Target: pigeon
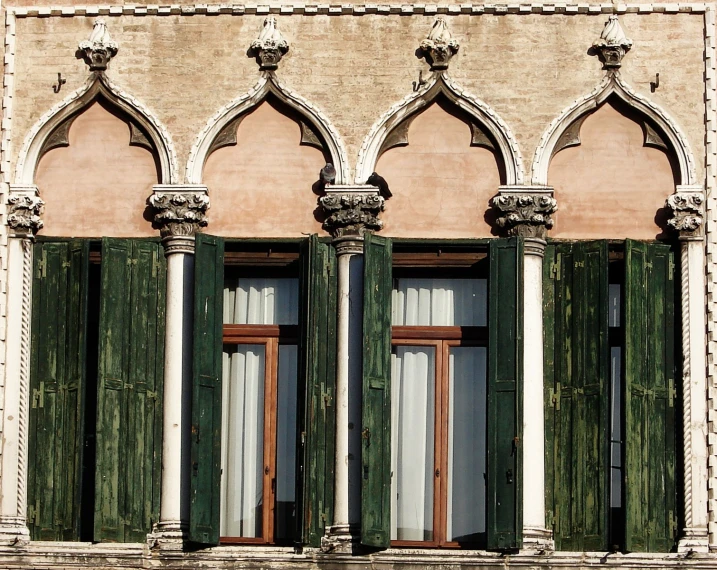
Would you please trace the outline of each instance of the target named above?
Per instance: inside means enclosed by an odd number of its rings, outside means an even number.
[[[331,163],[326,163],[326,165],[321,169],[320,173],[320,177],[321,181],[325,184],[333,184],[336,178],[336,171],[334,167]]]
[[[379,194],[386,200],[392,197],[392,193],[390,191],[386,180],[375,172],[373,172],[368,178],[366,182],[368,184],[379,188]]]

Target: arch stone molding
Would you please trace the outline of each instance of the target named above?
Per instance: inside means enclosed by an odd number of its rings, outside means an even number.
[[[383,144],[391,133],[407,118],[430,105],[442,94],[460,109],[477,119],[493,137],[497,143],[497,151],[502,157],[505,165],[507,185],[523,185],[524,171],[522,158],[517,140],[508,126],[492,108],[481,100],[471,95],[450,79],[446,71],[435,71],[421,88],[387,110],[372,127],[360,148],[356,170],[355,183],[360,184],[364,183],[374,170]]]
[[[686,185],[696,185],[695,160],[684,133],[669,115],[646,97],[637,93],[622,79],[618,71],[607,72],[603,79],[592,92],[569,105],[550,125],[541,138],[535,153],[531,170],[533,185],[548,185],[548,168],[562,135],[573,125],[603,104],[610,96],[615,95],[631,107],[641,112],[657,124],[665,134],[676,154],[678,161],[680,178],[677,184]]]
[[[174,145],[167,130],[145,105],[115,84],[103,72],[92,72],[85,85],[77,89],[66,98],[46,112],[32,128],[25,138],[18,156],[15,172],[15,184],[33,184],[36,170],[45,143],[59,125],[69,118],[87,108],[101,96],[126,113],[147,132],[157,152],[160,163],[160,183],[171,184],[176,182],[178,177],[177,157]]]
[[[327,150],[333,162],[336,172],[335,184],[342,184],[349,179],[349,165],[344,144],[338,132],[326,115],[314,105],[291,90],[281,83],[273,71],[262,71],[261,78],[250,90],[222,108],[210,118],[195,140],[189,155],[185,176],[187,184],[202,184],[204,166],[209,155],[213,150],[213,144],[216,138],[229,123],[262,103],[271,94],[310,121],[312,125],[325,141]]]

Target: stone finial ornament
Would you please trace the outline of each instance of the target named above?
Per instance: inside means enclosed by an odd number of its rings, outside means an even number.
[[[326,230],[335,238],[363,236],[366,231],[376,231],[382,228],[384,223],[377,217],[384,208],[384,198],[380,196],[377,188],[370,186],[357,186],[353,187],[343,186],[332,187],[328,186],[326,190],[326,195],[319,199],[320,204],[328,215],[323,225]]]
[[[666,207],[672,209],[673,217],[668,220],[668,225],[680,233],[681,237],[700,236],[703,230],[703,222],[704,198],[702,192],[677,192],[669,196],[666,202]]]
[[[156,191],[149,199],[151,205],[156,211],[154,218],[155,225],[159,227],[161,236],[165,238],[184,236],[194,236],[200,227],[207,227],[206,211],[209,207],[209,199],[205,192],[168,192]]]
[[[263,28],[258,38],[251,43],[250,50],[256,57],[261,70],[275,70],[283,56],[289,49],[289,44],[283,37],[277,27],[277,22],[275,16],[270,16],[265,19]]]
[[[38,196],[24,193],[12,194],[12,192],[7,201],[9,207],[7,217],[7,223],[9,227],[17,233],[33,235],[44,226],[40,216],[43,210],[44,203]]]
[[[557,210],[557,202],[551,195],[543,193],[536,194],[520,193],[511,194],[507,193],[500,195],[492,199],[491,204],[501,215],[497,218],[496,223],[500,228],[506,229],[509,235],[545,239],[547,230],[553,228],[553,221],[550,215]]]
[[[94,23],[92,32],[88,40],[80,42],[79,49],[84,60],[89,66],[90,71],[105,71],[111,58],[115,56],[118,50],[118,44],[111,39],[105,20],[101,18],[97,18]]]
[[[632,40],[627,38],[620,24],[616,15],[610,15],[602,32],[600,38],[593,43],[592,50],[597,53],[604,65],[604,69],[618,69],[621,65],[622,58],[629,51],[633,44]]]
[[[429,34],[419,45],[420,57],[424,57],[431,66],[432,71],[447,69],[451,58],[459,51],[459,42],[453,38],[444,17],[437,17]]]

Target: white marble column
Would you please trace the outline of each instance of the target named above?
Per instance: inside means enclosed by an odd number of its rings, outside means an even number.
[[[543,313],[543,260],[546,244],[546,233],[553,225],[551,214],[557,210],[552,188],[531,186],[506,186],[500,188],[499,194],[491,203],[499,213],[496,225],[506,229],[509,235],[524,237],[523,302],[523,438],[522,444],[523,464],[523,496],[522,500],[523,520],[523,549],[530,551],[549,551],[554,549],[551,530],[546,528],[545,496],[545,452],[543,360],[544,356]]]
[[[361,437],[360,432],[362,407],[363,309],[363,233],[367,230],[380,229],[381,225],[377,217],[378,212],[383,209],[383,200],[374,186],[331,186],[326,188],[326,196],[321,199],[322,206],[329,214],[325,226],[333,233],[338,265],[337,365],[336,372],[336,444],[333,519],[322,542],[323,550],[338,552],[353,552],[360,538],[361,502]]]
[[[181,548],[189,526],[190,478],[190,459],[192,372],[194,258],[194,236],[199,227],[205,225],[204,214],[209,205],[206,187],[157,185],[150,200],[156,211],[155,222],[161,229],[167,262],[166,323],[165,344],[162,455],[160,518],[154,537],[163,548]]]
[[[683,359],[682,378],[683,467],[684,473],[683,495],[684,503],[684,523],[678,546],[678,552],[708,552],[708,449],[707,434],[706,327],[705,304],[706,281],[705,274],[705,248],[703,224],[704,193],[701,187],[678,186],[676,193],[668,198],[667,207],[672,209],[674,217],[667,223],[679,232],[681,256],[680,265],[681,324],[682,352]]]
[[[4,399],[2,414],[2,454],[0,461],[2,472],[0,500],[0,541],[16,543],[29,540],[29,533],[26,522],[27,508],[27,482],[30,364],[32,284],[32,246],[35,232],[43,226],[39,217],[43,205],[34,186],[13,187],[10,191],[7,222],[9,227],[7,270],[7,321]]]

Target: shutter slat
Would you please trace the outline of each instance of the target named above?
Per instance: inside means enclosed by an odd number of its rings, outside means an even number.
[[[364,244],[363,371],[362,428],[362,468],[361,507],[362,511],[361,544],[385,549],[390,545],[391,431],[390,423],[391,407],[390,399],[391,347],[392,244],[389,239],[366,233]]]
[[[191,492],[189,540],[200,544],[218,544],[220,531],[221,432],[222,388],[222,377],[223,275],[224,240],[220,238],[203,234],[196,234],[195,241],[194,321],[192,412],[191,460],[192,464],[190,480]]]
[[[519,548],[522,544],[522,517],[521,500],[522,450],[520,446],[522,433],[521,377],[522,373],[522,319],[523,243],[520,238],[493,239],[490,244],[488,403],[488,461],[487,486],[488,490],[487,511],[487,544],[489,549],[502,550]]]

